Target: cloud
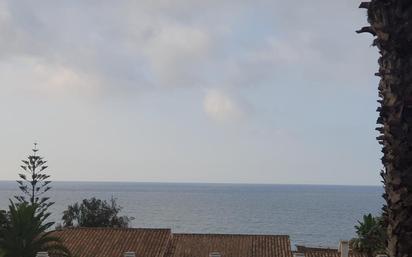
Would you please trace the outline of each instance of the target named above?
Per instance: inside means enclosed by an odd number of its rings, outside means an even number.
[[[96,0],[41,0],[0,0],[0,62],[1,116],[5,117],[3,139],[9,140],[8,146],[17,150],[15,141],[20,141],[22,146],[39,135],[57,149],[62,147],[60,137],[68,144],[88,142],[84,150],[96,147],[96,156],[102,155],[100,144],[108,138],[122,150],[110,152],[118,158],[129,156],[132,164],[136,155],[132,150],[142,145],[140,152],[145,153],[149,146],[154,152],[148,157],[158,161],[167,149],[182,147],[180,151],[169,150],[182,157],[179,161],[186,163],[186,153],[191,151],[183,148],[193,143],[193,150],[209,145],[210,153],[198,156],[200,161],[206,156],[225,155],[225,151],[214,151],[227,147],[240,151],[251,147],[234,147],[236,142],[245,142],[245,138],[256,144],[256,157],[266,145],[276,145],[276,138],[270,133],[264,135],[234,134],[235,129],[241,133],[254,126],[265,131],[273,131],[273,127],[301,136],[300,140],[312,141],[307,149],[329,145],[325,138],[343,134],[357,138],[357,149],[365,149],[365,141],[371,131],[365,124],[364,134],[359,134],[361,124],[373,123],[375,104],[375,81],[371,81],[376,68],[376,49],[367,47],[371,42],[371,37],[355,34],[355,30],[366,23],[366,14],[357,8],[359,1],[325,0],[302,1],[262,0],[216,0],[204,1],[182,0],[122,0],[118,1]],[[234,126],[220,126],[213,132],[213,125],[206,118],[219,122],[235,122]],[[239,166],[245,166],[243,155],[238,153],[232,156],[239,159]],[[66,156],[76,148],[66,147],[60,156]],[[349,141],[345,139],[334,143],[340,149]],[[257,165],[250,168],[258,171],[260,159],[256,158]],[[267,150],[267,160],[273,160],[271,151]],[[369,122],[363,115],[367,112],[372,114]],[[352,124],[353,117],[358,117],[360,124]],[[46,122],[37,122],[39,113]],[[359,162],[347,162],[359,167]],[[237,126],[242,120],[251,121]],[[77,161],[84,161],[79,154]],[[94,170],[89,166],[84,170]]]
[[[91,92],[95,93],[99,90],[98,87],[98,81],[97,81],[86,74],[84,74],[79,71],[73,70],[69,67],[59,66],[52,66],[45,64],[36,64],[33,66],[33,70],[39,81],[45,82],[43,88],[44,90],[48,92],[52,91],[54,93],[64,93],[76,91]]]
[[[211,39],[208,33],[201,29],[181,24],[163,25],[159,30],[154,32],[152,36],[148,39],[145,51],[154,80],[154,84],[159,84],[167,86],[174,85],[181,86],[193,84],[203,81],[202,75],[202,66],[206,65],[207,57],[211,48]]]
[[[154,1],[98,1],[64,1],[60,2],[46,1],[35,4],[29,1],[12,1],[2,0],[0,4],[0,32],[4,35],[0,40],[0,59],[7,62],[10,58],[21,57],[35,59],[43,65],[66,70],[64,77],[70,76],[73,83],[62,83],[66,85],[77,83],[81,87],[89,83],[80,82],[86,77],[98,82],[99,92],[126,92],[160,88],[168,90],[178,87],[197,87],[209,90],[219,84],[221,89],[255,86],[272,83],[285,74],[318,81],[327,86],[344,71],[352,76],[342,76],[339,80],[352,85],[366,72],[373,73],[359,56],[361,50],[353,45],[356,43],[353,23],[362,18],[352,3],[320,0],[308,3],[300,3],[277,1],[234,1],[230,0],[198,2],[183,0],[172,2],[164,0]],[[27,71],[24,77],[36,77],[36,71]],[[44,84],[56,84],[56,79],[50,80],[45,77]]]
[[[237,101],[233,98],[219,90],[213,89],[214,90],[209,90],[206,94],[204,98],[203,104],[204,110],[208,117],[216,121],[232,121],[241,119],[245,116],[246,112],[243,106]]]
[[[41,94],[50,96],[81,95],[89,96],[98,94],[100,89],[98,78],[92,76],[93,74],[86,73],[73,69],[69,66],[65,66],[57,64],[52,66],[49,62],[44,62],[38,58],[28,57],[18,57],[9,59],[6,61],[0,61],[0,84],[3,85],[3,92],[8,92],[15,95],[24,94]]]

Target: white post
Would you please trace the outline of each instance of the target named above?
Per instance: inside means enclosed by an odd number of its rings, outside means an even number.
[[[36,257],[49,257],[48,253],[46,252],[37,252],[36,255]]]
[[[220,252],[210,252],[209,255],[209,257],[221,257],[221,256]]]
[[[341,240],[339,244],[339,247],[340,257],[348,257],[349,255],[349,242],[347,241]]]
[[[136,257],[136,256],[135,252],[134,252],[128,251],[130,252],[125,252],[124,255],[124,257]]]
[[[294,254],[293,252],[293,257],[305,257],[305,254],[300,252],[295,252]]]

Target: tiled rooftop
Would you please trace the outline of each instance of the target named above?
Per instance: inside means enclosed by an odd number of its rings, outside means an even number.
[[[222,257],[291,257],[290,241],[288,236],[268,235],[232,235],[228,234],[224,235],[218,234],[173,234],[171,245],[166,257],[209,257],[209,253],[214,252],[219,252]]]
[[[136,252],[138,257],[163,257],[167,249],[171,233],[170,229],[145,229],[131,228],[127,229],[121,228],[74,228],[72,229],[65,229],[53,232],[53,235],[62,239],[64,244],[71,252],[74,256],[83,257],[123,257],[124,252]]]
[[[72,253],[75,257],[123,257],[124,252],[135,252],[137,257],[208,257],[213,252],[217,252],[223,257],[292,257],[289,237],[284,235],[245,235],[223,234],[172,234],[170,229],[144,229],[132,228],[128,229],[118,228],[71,228],[52,232],[54,235],[62,239],[64,244]]]
[[[297,249],[297,252],[306,254],[305,255],[305,257],[341,257],[341,253],[337,249],[331,248],[321,248],[309,247],[298,245],[296,245]],[[348,256],[349,257],[367,257],[367,255],[363,253],[353,252],[355,251],[350,250]]]

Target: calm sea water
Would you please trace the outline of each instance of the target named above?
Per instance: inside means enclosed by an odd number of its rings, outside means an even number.
[[[93,196],[104,199],[108,199],[113,196],[123,208],[122,214],[135,217],[131,226],[138,227],[170,228],[175,232],[206,233],[245,233],[268,234],[287,234],[291,236],[292,243],[316,246],[327,246],[336,247],[340,239],[348,239],[354,236],[354,226],[364,213],[379,214],[383,201],[381,197],[382,187],[364,186],[326,186],[304,185],[263,185],[217,184],[181,184],[159,183],[112,183],[90,182],[52,182],[53,188],[48,195],[57,203],[50,208],[53,213],[52,219],[57,222],[61,220],[62,211],[70,204]],[[0,182],[0,209],[7,208],[9,198],[16,194],[16,182]]]

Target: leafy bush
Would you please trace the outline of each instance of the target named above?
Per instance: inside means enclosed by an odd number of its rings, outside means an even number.
[[[121,209],[117,204],[115,199],[111,198],[110,202],[103,200],[97,199],[93,197],[89,199],[84,199],[81,204],[77,203],[68,206],[67,210],[63,211],[63,227],[123,227],[121,228],[128,227],[129,223],[132,218],[125,216],[118,216]]]

